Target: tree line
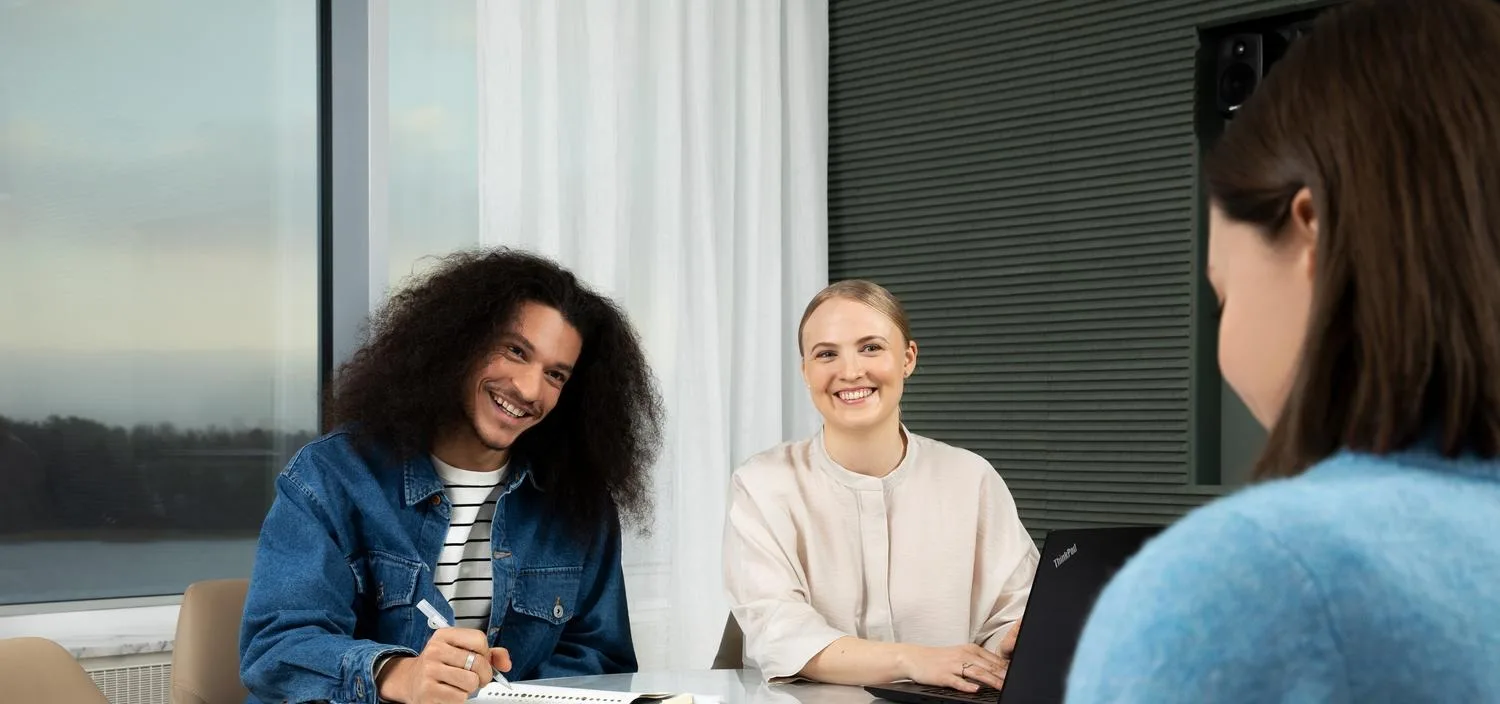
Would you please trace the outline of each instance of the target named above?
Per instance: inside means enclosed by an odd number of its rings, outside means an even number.
[[[0,418],[0,540],[77,539],[130,540],[207,537],[256,533],[273,495],[273,478],[297,450],[316,436],[312,431],[284,432],[264,429],[178,428],[170,424],[114,426],[86,418],[53,416],[37,422]]]

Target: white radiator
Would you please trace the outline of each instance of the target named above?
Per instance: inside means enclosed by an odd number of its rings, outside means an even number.
[[[103,693],[111,704],[170,704],[171,673],[170,668],[171,652],[80,659],[80,663]]]

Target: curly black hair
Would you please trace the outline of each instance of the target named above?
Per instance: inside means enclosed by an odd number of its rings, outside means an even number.
[[[661,445],[662,404],[639,340],[622,311],[550,259],[504,248],[463,250],[444,257],[433,271],[394,295],[370,319],[363,345],[338,371],[324,401],[324,429],[346,428],[361,448],[394,451],[404,459],[429,453],[440,431],[468,422],[462,401],[465,380],[499,342],[528,302],[556,308],[581,336],[582,351],[554,409],[540,423],[524,432],[510,449],[512,457],[525,461],[553,508],[580,532],[588,533],[613,516],[645,533],[649,527],[648,473]]]

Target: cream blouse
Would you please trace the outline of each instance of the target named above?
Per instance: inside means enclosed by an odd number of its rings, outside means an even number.
[[[734,472],[725,536],[724,575],[734,616],[744,632],[745,664],[758,668],[767,679],[795,675],[823,648],[846,634],[869,640],[943,646],[977,643],[994,650],[1024,610],[1038,559],[1038,551],[1021,523],[1006,485],[987,460],[971,452],[910,433],[906,455],[896,469],[882,479],[859,474],[840,467],[827,455],[821,431],[810,439],[781,445],[754,456]]]

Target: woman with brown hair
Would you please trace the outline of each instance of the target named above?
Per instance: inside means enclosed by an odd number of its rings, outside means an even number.
[[[1486,0],[1361,0],[1326,11],[1309,35],[1294,45],[1227,130],[1204,167],[1212,207],[1207,274],[1220,300],[1220,370],[1271,435],[1256,471],[1260,485],[1193,512],[1142,550],[1101,595],[1078,646],[1069,681],[1070,702],[1497,701],[1500,691],[1500,438],[1500,4]]]

